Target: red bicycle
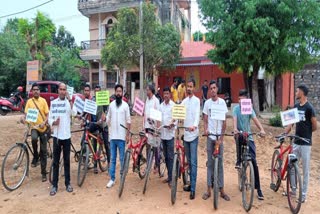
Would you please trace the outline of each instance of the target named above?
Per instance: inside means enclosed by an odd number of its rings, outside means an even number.
[[[134,133],[130,131],[126,127],[121,124],[120,125],[120,126],[128,131],[129,131],[130,136],[129,138],[128,147],[125,154],[124,162],[123,171],[121,174],[119,189],[118,196],[120,198],[123,192],[126,176],[128,172],[129,165],[130,159],[130,155],[132,156],[133,162],[133,172],[137,172],[139,174],[140,180],[144,178],[146,174],[147,162],[147,148],[146,150],[147,139],[146,135],[144,132]],[[137,141],[134,145],[132,138],[134,136],[138,136],[140,137],[139,141]]]
[[[273,154],[271,166],[271,182],[270,187],[273,191],[277,192],[281,184],[281,181],[286,179],[287,185],[287,192],[284,191],[284,195],[287,195],[289,205],[291,212],[295,214],[299,212],[301,207],[302,191],[302,185],[301,176],[299,172],[298,161],[296,155],[292,153],[293,148],[292,145],[295,139],[301,140],[307,143],[311,143],[308,139],[304,138],[294,135],[281,135],[276,137],[276,141],[277,141],[281,144],[273,149],[275,149]],[[286,138],[289,139],[290,144],[286,147],[282,146]],[[288,153],[284,164],[283,166],[283,161],[286,153]]]
[[[185,149],[181,141],[183,141],[183,135],[180,139],[180,129],[183,129],[188,130],[188,128],[186,127],[177,127],[177,129],[175,139],[176,150],[174,155],[172,172],[172,176],[171,197],[171,204],[175,204],[176,199],[177,183],[179,177],[180,179],[182,175],[183,185],[186,185],[188,181],[188,177],[187,175],[189,168],[188,162],[186,161],[185,150]]]

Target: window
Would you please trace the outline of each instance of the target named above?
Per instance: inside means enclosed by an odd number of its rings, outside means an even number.
[[[51,93],[58,93],[58,85],[54,84],[52,84],[50,85],[51,89]]]
[[[109,72],[105,73],[107,74],[107,88],[114,88],[116,80],[116,72]]]
[[[40,93],[47,93],[49,91],[48,88],[48,84],[39,84]]]
[[[229,77],[227,78],[218,78],[217,80],[219,88],[218,94],[222,94],[229,93],[230,96],[230,79]]]
[[[140,89],[140,80],[139,82],[140,78],[140,73],[138,72],[132,72],[131,75],[131,82],[135,82],[135,89]]]

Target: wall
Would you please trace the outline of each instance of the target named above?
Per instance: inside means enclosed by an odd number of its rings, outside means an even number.
[[[276,98],[276,103],[282,110],[286,110],[288,106],[293,106],[295,101],[294,94],[295,91],[294,86],[294,75],[295,74],[287,72],[289,73],[285,73],[280,76],[277,77],[276,80],[275,84],[276,90],[275,94]]]

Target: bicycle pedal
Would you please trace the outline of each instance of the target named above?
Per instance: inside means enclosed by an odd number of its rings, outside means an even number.
[[[276,189],[276,185],[272,183],[270,185],[270,189],[275,190]]]
[[[287,192],[284,191],[282,194],[282,196],[287,196]]]

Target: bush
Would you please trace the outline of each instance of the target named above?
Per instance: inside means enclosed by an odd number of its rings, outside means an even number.
[[[282,123],[280,114],[278,111],[275,116],[269,119],[269,122],[271,126],[278,127],[282,127]]]

